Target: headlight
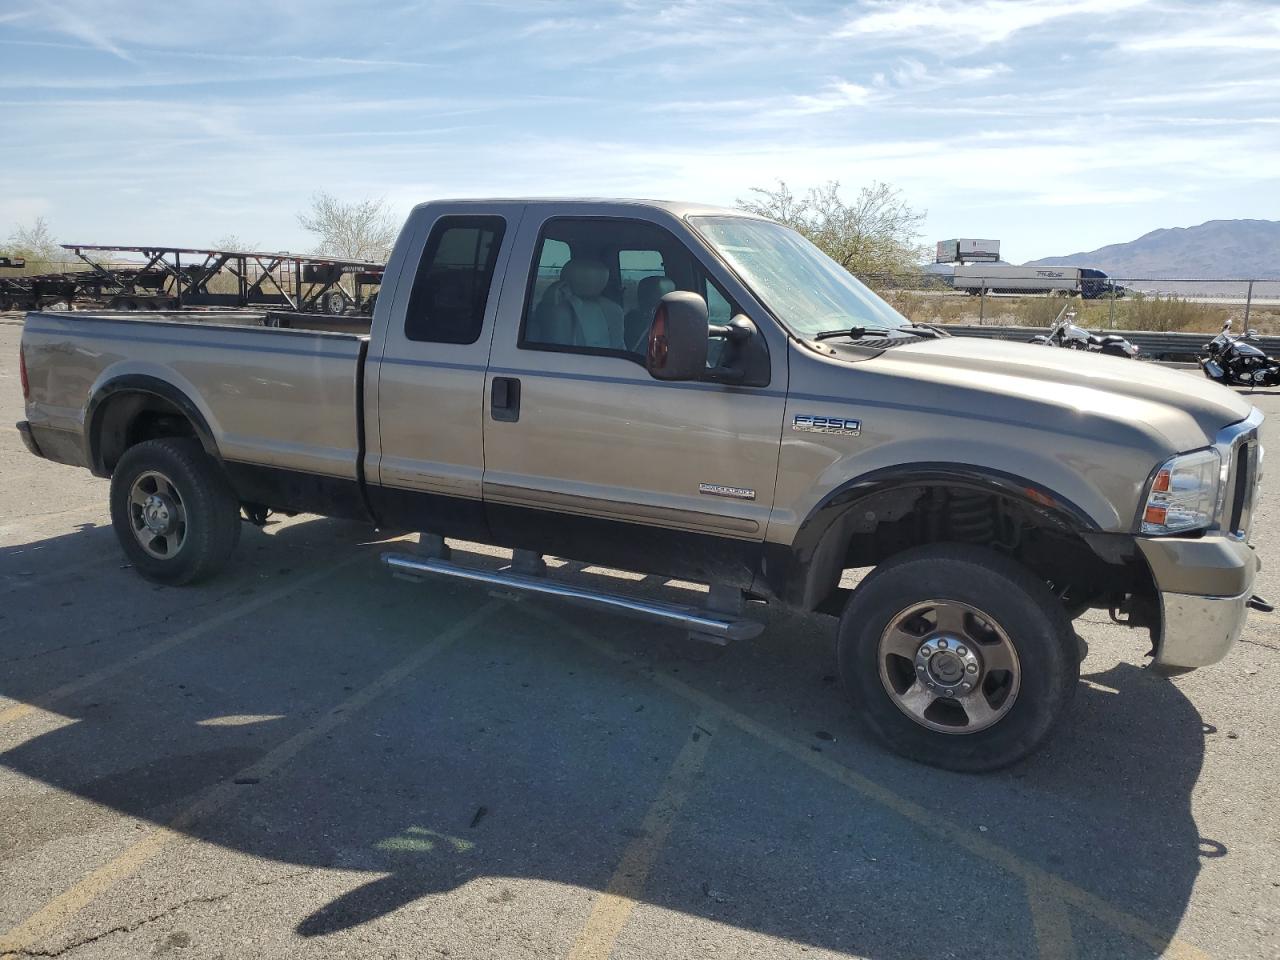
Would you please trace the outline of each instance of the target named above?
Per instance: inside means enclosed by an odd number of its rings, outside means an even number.
[[[1221,458],[1216,449],[1207,449],[1171,458],[1159,468],[1151,482],[1142,518],[1141,533],[1153,535],[1165,535],[1207,528],[1212,525],[1217,513],[1222,470]]]

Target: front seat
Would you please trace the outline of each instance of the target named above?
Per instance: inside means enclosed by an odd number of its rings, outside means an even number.
[[[627,349],[637,352],[645,352],[644,346],[656,308],[662,297],[676,289],[674,281],[663,275],[655,275],[642,278],[637,284],[637,306],[626,313],[624,326]]]
[[[602,262],[581,258],[573,258],[562,267],[559,281],[548,288],[536,310],[527,338],[535,342],[625,350],[623,310],[617,303],[601,295],[609,279],[609,269]]]

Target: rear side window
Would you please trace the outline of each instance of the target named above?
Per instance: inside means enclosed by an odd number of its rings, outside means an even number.
[[[411,341],[463,344],[474,344],[479,338],[498,253],[505,230],[505,219],[494,216],[449,216],[437,220],[428,239],[416,272],[406,312],[405,335]]]

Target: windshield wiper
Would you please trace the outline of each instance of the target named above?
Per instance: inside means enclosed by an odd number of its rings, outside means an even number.
[[[909,323],[905,325],[900,325],[894,329],[904,332],[911,332],[934,338],[939,338],[951,336],[951,334],[934,326],[926,324]]]
[[[889,331],[879,328],[868,328],[860,326],[846,328],[819,332],[808,339],[816,341],[840,337],[848,337],[856,340],[864,337],[869,333],[883,335]]]

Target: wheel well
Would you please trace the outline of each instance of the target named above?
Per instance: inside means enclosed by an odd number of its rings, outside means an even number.
[[[174,402],[159,395],[143,392],[123,392],[115,394],[102,403],[94,413],[93,442],[93,461],[95,469],[103,475],[110,475],[121,457],[132,446],[150,439],[184,437],[205,441],[200,432],[187,414]]]
[[[1009,493],[960,482],[942,482],[881,489],[851,503],[829,527],[813,554],[806,579],[804,602],[810,609],[839,609],[847,592],[838,585],[846,569],[875,566],[910,548],[935,543],[959,543],[983,546],[1019,562],[1049,584],[1074,617],[1090,606],[1119,607],[1127,595],[1153,592],[1149,571],[1139,556],[1122,551],[1105,557],[1094,546],[1091,535],[1064,513]]]

